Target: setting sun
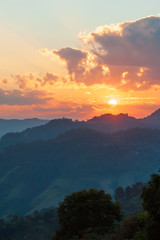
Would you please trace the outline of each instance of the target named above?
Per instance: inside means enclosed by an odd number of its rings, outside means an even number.
[[[117,100],[113,99],[112,99],[107,102],[111,105],[117,105]]]

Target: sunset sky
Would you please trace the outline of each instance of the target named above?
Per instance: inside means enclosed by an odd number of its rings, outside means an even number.
[[[160,0],[136,0],[132,1],[126,0],[32,0],[0,0],[0,114],[0,118],[30,118],[34,117],[50,119],[60,117],[67,117],[75,119],[87,119],[97,115],[108,113],[127,113],[138,118],[147,116],[160,107]]]

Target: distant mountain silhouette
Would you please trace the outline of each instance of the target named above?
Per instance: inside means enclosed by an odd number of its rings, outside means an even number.
[[[128,114],[122,114],[122,113],[117,115],[107,114],[102,115],[99,117],[95,117],[87,121],[87,127],[101,131],[108,132],[115,132],[121,130],[125,130],[130,128],[139,127],[143,127],[143,123],[142,123],[141,119],[137,119],[133,117],[128,116]]]
[[[6,119],[0,119],[0,137],[7,133],[12,132],[20,132],[28,128],[32,128],[33,127],[42,125],[48,122],[50,120],[43,120],[41,119],[33,118],[31,119],[23,119],[25,120],[13,119],[8,120]]]
[[[60,200],[61,202],[65,195],[81,189],[95,187],[99,189],[104,189],[108,192],[113,191],[118,185],[125,186],[130,185],[138,181],[146,182],[149,178],[150,174],[157,171],[159,167],[160,151],[160,130],[136,128],[114,133],[102,133],[86,128],[73,129],[51,140],[40,140],[29,143],[20,143],[15,146],[11,146],[3,150],[0,154],[0,194],[1,198],[0,205],[0,216],[3,216],[15,213],[21,215],[36,209],[41,209],[52,206],[56,206]],[[53,121],[48,124],[53,124]]]
[[[139,119],[132,117],[127,114],[121,114],[115,115],[109,114],[105,114],[98,117],[95,117],[87,121],[74,121],[70,119],[64,119],[66,118],[52,120],[44,125],[27,129],[19,133],[9,133],[3,136],[0,140],[0,150],[10,145],[14,145],[21,142],[29,142],[37,140],[43,140],[54,139],[59,135],[64,133],[72,129],[83,128],[88,128],[105,133],[111,133],[132,128],[151,128],[156,129],[154,128],[160,129],[160,109],[159,109],[153,113],[149,116],[145,118]]]
[[[143,119],[144,124],[149,127],[154,128],[158,128],[159,130],[160,126],[160,109],[157,110],[147,117]]]
[[[7,146],[12,145],[14,145],[21,142],[29,142],[37,140],[44,140],[53,139],[59,135],[65,132],[74,128],[86,127],[85,126],[85,122],[73,121],[71,119],[67,119],[63,118],[64,119],[58,119],[52,120],[46,124],[41,126],[37,127],[30,128],[20,133],[9,133],[3,136],[0,140],[0,150]]]
[[[151,119],[156,118],[160,118],[160,109],[157,110],[147,117],[148,118],[150,119],[153,118]]]

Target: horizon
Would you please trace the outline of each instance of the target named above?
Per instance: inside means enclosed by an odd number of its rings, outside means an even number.
[[[149,116],[158,111],[160,111],[160,108],[156,109],[155,111],[153,111],[147,115],[143,117],[138,118],[128,114],[127,112],[125,113],[121,112],[116,114],[112,113],[104,113],[100,115],[96,115],[91,117],[92,118],[84,119],[80,119],[68,117],[63,116],[54,118],[39,118],[35,117],[29,118],[0,118],[0,120],[31,120],[35,119],[44,120],[48,120],[50,121],[60,119],[68,119],[74,121],[87,121],[92,119],[95,118],[101,117],[107,115],[117,116],[120,115],[127,115],[128,117],[132,117],[136,119],[141,119],[149,117]]]
[[[47,2],[41,1],[21,0],[7,0],[1,4],[1,22],[0,26],[1,34],[0,57],[1,61],[0,74],[0,114],[2,118],[9,119],[23,119],[30,118],[51,119],[64,117],[75,119],[88,119],[108,113],[116,115],[122,113],[126,113],[136,118],[142,118],[150,114],[160,107],[160,81],[159,77],[160,73],[159,67],[160,59],[160,38],[159,34],[160,28],[160,15],[158,9],[160,9],[160,2],[154,0],[150,3],[144,0],[131,2],[124,0],[120,2],[116,0],[111,1],[86,0],[84,3],[79,0],[57,1],[48,0]]]

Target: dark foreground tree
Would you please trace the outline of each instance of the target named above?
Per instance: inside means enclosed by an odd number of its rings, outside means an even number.
[[[160,175],[158,174],[153,174],[151,175],[151,179],[148,183],[143,189],[141,197],[142,197],[143,202],[143,206],[144,210],[148,212],[149,216],[149,220],[146,226],[147,235],[147,239],[150,240],[159,240],[160,238]]]
[[[130,217],[124,220],[121,225],[117,232],[116,237],[115,239],[118,240],[146,240],[146,232],[145,227],[148,220],[148,213],[144,212],[145,213],[140,213],[136,215]]]
[[[142,188],[142,193],[141,195],[144,212],[137,215],[124,220],[117,233],[116,240],[147,240],[159,240],[160,238],[160,175],[158,174],[152,174],[151,177],[150,181]]]
[[[103,190],[89,189],[91,190],[83,190],[72,194],[66,197],[63,202],[60,203],[58,208],[59,228],[56,232],[52,239],[64,239],[62,240],[74,238],[74,236],[81,237],[87,233],[103,235],[112,232],[115,226],[115,223],[121,221],[122,217],[122,214],[118,203],[112,201],[110,194],[106,194]]]

